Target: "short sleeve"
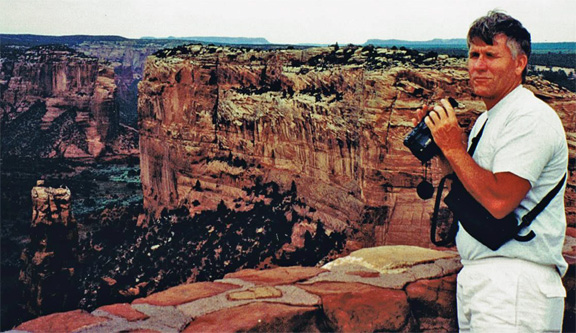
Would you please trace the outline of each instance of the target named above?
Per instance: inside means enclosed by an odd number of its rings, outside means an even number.
[[[553,154],[555,145],[554,142],[556,136],[550,126],[543,122],[541,118],[533,115],[528,116],[518,117],[509,120],[496,140],[494,160],[493,161],[493,173],[510,172],[529,181],[533,187]]]

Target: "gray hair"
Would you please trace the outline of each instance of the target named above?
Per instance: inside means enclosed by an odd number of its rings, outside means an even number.
[[[489,45],[493,45],[493,41],[496,35],[503,34],[508,38],[506,44],[511,52],[514,59],[520,54],[525,54],[529,59],[531,52],[531,38],[530,34],[519,21],[508,15],[500,11],[492,10],[485,16],[479,18],[473,22],[469,30],[467,38],[467,44],[469,49],[472,40],[478,38]],[[522,74],[523,82],[527,73],[527,65]]]

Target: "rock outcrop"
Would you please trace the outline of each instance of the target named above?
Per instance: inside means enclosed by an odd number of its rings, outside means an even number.
[[[427,259],[401,263],[389,261],[397,269],[389,271],[382,267],[366,267],[352,260],[325,268],[303,267],[296,266],[263,270],[245,270],[226,275],[223,279],[212,282],[202,282],[177,286],[132,302],[103,306],[90,313],[76,310],[42,317],[19,325],[16,330],[34,332],[50,330],[67,331],[113,332],[139,330],[148,330],[152,332],[221,332],[244,331],[286,332],[291,331],[321,332],[330,331],[430,331],[434,330],[455,331],[455,275],[460,268],[459,259],[456,254],[409,247],[391,247],[375,250],[381,252],[393,252],[397,255],[413,253],[417,256],[424,254]],[[365,264],[375,258],[365,258]]]
[[[134,144],[129,144],[130,137],[134,138],[137,133],[119,125],[118,111],[114,98],[116,91],[113,67],[63,46],[43,46],[31,48],[21,53],[16,53],[2,59],[0,90],[0,116],[2,123],[2,156],[42,158],[92,158],[102,156],[108,152],[123,153],[134,153]]]
[[[91,57],[95,57],[101,60],[107,61],[114,70],[115,74],[116,93],[115,97],[119,112],[119,116],[120,122],[134,128],[136,127],[138,118],[137,111],[137,86],[142,77],[145,63],[147,57],[160,49],[168,47],[174,47],[179,43],[175,41],[169,42],[159,42],[149,41],[148,43],[141,41],[87,41],[74,45],[69,45],[75,50]]]
[[[22,282],[26,311],[35,316],[43,315],[57,311],[69,310],[76,307],[76,295],[71,287],[78,261],[77,251],[78,243],[78,228],[76,222],[71,213],[70,200],[71,196],[70,189],[46,187],[43,181],[38,181],[31,194],[33,206],[30,242],[22,254],[23,266],[20,275],[20,281]]]
[[[77,310],[49,315],[26,322],[15,328],[19,331],[34,332],[58,331],[65,332],[119,332],[134,331],[157,332],[236,332],[240,331],[287,332],[454,332],[458,330],[456,316],[456,275],[461,267],[459,257],[453,252],[444,252],[409,246],[386,246],[363,249],[320,268],[295,266],[261,270],[248,269],[229,274],[221,280],[180,285],[133,301],[103,306],[91,312]],[[574,329],[574,299],[568,297],[564,328],[568,333]],[[574,294],[574,261],[572,261],[569,275],[563,280],[569,295]],[[573,253],[576,239],[571,238],[567,244]]]
[[[354,46],[262,51],[248,49],[191,45],[159,52],[148,58],[144,77],[139,86],[141,174],[145,207],[150,215],[157,215],[165,208],[187,207],[191,214],[215,208],[221,200],[232,209],[247,198],[246,188],[250,188],[256,181],[273,182],[287,190],[293,182],[298,189],[298,195],[310,208],[309,217],[323,223],[327,230],[349,231],[361,246],[387,244],[410,244],[428,247],[429,215],[432,211],[432,202],[419,200],[414,191],[424,174],[424,168],[401,143],[412,126],[410,119],[417,108],[427,101],[434,102],[443,97],[453,96],[461,103],[458,113],[462,126],[468,128],[485,106],[471,92],[464,60],[409,51]],[[527,86],[553,106],[562,118],[568,134],[571,152],[569,189],[567,196],[570,223],[575,224],[574,200],[576,147],[575,95],[535,78],[530,78]]]
[[[45,45],[63,45],[82,54],[98,59],[102,62],[107,62],[115,72],[114,80],[116,87],[114,97],[120,123],[136,129],[138,119],[137,112],[137,85],[142,77],[146,58],[153,53],[161,49],[175,47],[189,42],[183,40],[169,39],[165,40],[153,39],[130,39],[114,36],[63,36],[13,35],[0,34],[2,41],[2,53],[0,57],[6,59],[10,58],[24,48]]]

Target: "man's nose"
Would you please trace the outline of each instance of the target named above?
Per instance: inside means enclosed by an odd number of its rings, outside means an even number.
[[[481,55],[476,59],[476,60],[473,65],[474,69],[479,70],[483,70],[487,68],[487,62],[485,56]]]

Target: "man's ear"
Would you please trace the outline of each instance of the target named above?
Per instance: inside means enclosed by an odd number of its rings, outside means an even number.
[[[517,75],[522,75],[522,73],[526,67],[528,62],[528,57],[524,54],[519,54],[516,59],[516,67],[515,71]]]

